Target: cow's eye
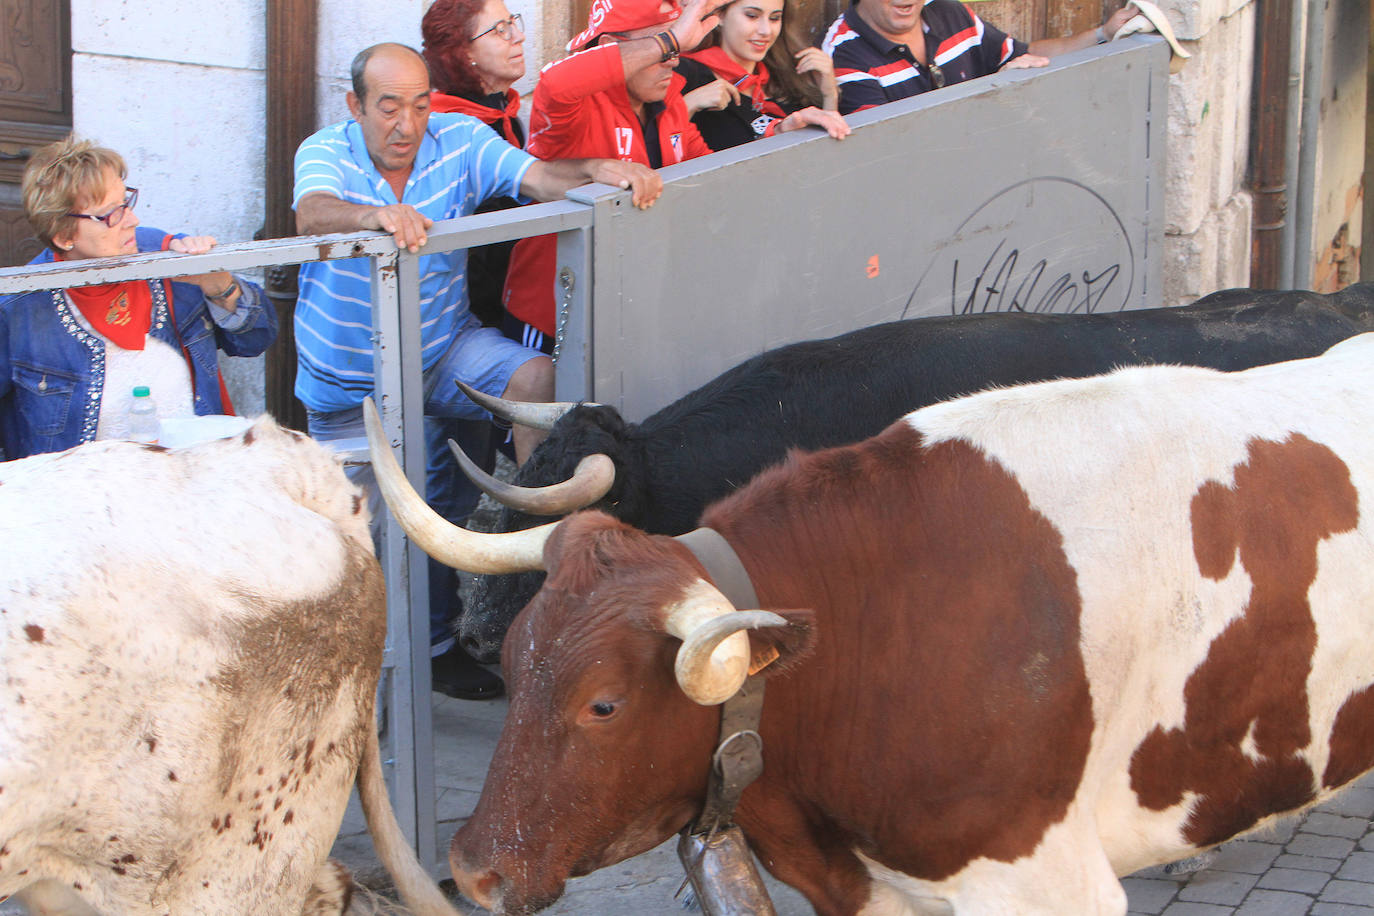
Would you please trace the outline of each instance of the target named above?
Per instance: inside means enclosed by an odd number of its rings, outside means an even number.
[[[593,716],[599,719],[607,719],[614,715],[617,710],[616,704],[605,701],[597,701],[590,704],[590,710]]]

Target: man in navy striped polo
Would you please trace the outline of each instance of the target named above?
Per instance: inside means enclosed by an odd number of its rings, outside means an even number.
[[[1006,69],[1046,66],[1050,57],[1108,41],[1136,11],[1129,3],[1110,17],[1100,26],[1065,38],[1043,39],[1027,44],[1010,37],[984,21],[958,0],[855,0],[828,29],[821,47],[832,57],[841,94],[839,108],[842,115]]]

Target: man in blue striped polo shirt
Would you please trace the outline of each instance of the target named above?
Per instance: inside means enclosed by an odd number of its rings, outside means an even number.
[[[635,163],[604,159],[542,161],[509,144],[479,120],[461,114],[430,114],[430,79],[424,59],[408,46],[386,43],[367,48],[354,58],[348,104],[352,119],[323,129],[304,141],[296,154],[294,204],[301,235],[374,229],[392,234],[398,247],[418,251],[434,221],[472,214],[485,199],[501,196],[540,200],[558,199],[570,188],[593,180],[632,190],[635,206],[650,207],[662,191],[656,172]],[[517,400],[550,401],[553,397],[553,368],[549,357],[504,338],[498,329],[484,328],[469,310],[464,249],[420,258],[420,311],[430,498],[437,511],[460,525],[476,503],[476,494],[456,472],[444,443],[457,421],[490,419],[453,384],[456,378],[485,392]],[[363,435],[361,403],[374,389],[370,268],[367,258],[308,263],[301,268],[295,320],[298,368],[295,392],[307,409],[311,437],[329,440]],[[500,694],[500,681],[470,661],[453,642],[449,628],[457,598],[451,569],[431,564],[431,636],[436,652],[433,668],[435,687],[451,695],[478,698]],[[517,459],[523,462],[543,433],[518,427],[513,435]],[[350,475],[368,488],[374,511],[379,506],[369,468]]]

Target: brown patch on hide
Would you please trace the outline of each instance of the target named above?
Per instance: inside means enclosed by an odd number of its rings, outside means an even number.
[[[356,494],[352,498],[352,515],[359,515],[364,504],[361,496]]]
[[[915,430],[899,421],[880,435],[855,446],[790,456],[788,462],[707,510],[701,522],[724,533],[745,563],[765,608],[812,608],[817,635],[814,652],[791,675],[772,678],[762,717],[766,745],[763,784],[776,780],[776,791],[748,789],[741,804],[741,825],[777,875],[845,913],[860,910],[871,884],[853,848],[896,870],[930,882],[947,879],[980,857],[1008,863],[1032,854],[1052,825],[1062,822],[1079,789],[1094,733],[1092,702],[1080,643],[1081,596],[1060,533],[1006,468],[963,440],[927,445]]]
[[[33,624],[24,625],[24,631],[30,642],[41,643],[45,642],[45,631],[43,627]]]
[[[1353,693],[1339,710],[1330,734],[1330,757],[1323,775],[1323,787],[1333,788],[1348,782],[1374,767],[1374,685]]]
[[[251,427],[243,433],[243,442],[245,446],[252,445],[256,438],[255,429]]]
[[[1228,576],[1237,557],[1253,584],[1246,608],[1212,643],[1206,658],[1185,682],[1185,725],[1167,731],[1157,726],[1136,749],[1130,764],[1131,785],[1143,806],[1159,811],[1180,803],[1187,791],[1198,795],[1183,834],[1199,847],[1214,844],[1245,830],[1269,814],[1302,806],[1314,797],[1314,774],[1300,753],[1311,741],[1307,685],[1318,635],[1307,595],[1317,575],[1317,546],[1330,536],[1352,530],[1359,521],[1358,496],[1345,463],[1328,448],[1296,433],[1281,442],[1257,439],[1249,442],[1246,462],[1234,468],[1232,487],[1211,480],[1201,486],[1192,500],[1193,549],[1200,572],[1215,581]]]
[[[261,740],[274,736],[254,736],[253,710],[277,708],[285,713],[298,731],[289,737],[275,736],[278,742],[299,740],[297,735],[323,712],[336,704],[341,694],[355,695],[359,722],[369,719],[373,690],[345,690],[345,685],[373,682],[380,667],[386,629],[385,599],[380,568],[368,549],[350,543],[341,578],[335,587],[309,600],[276,605],[230,630],[233,652],[211,681],[223,694],[223,707],[232,713],[220,742],[218,783],[225,798],[234,787],[249,782],[262,761]],[[301,783],[294,766],[263,788],[281,790],[292,784],[295,792]],[[356,747],[345,745],[345,753],[354,756],[361,751],[362,733],[349,737],[358,742]],[[311,768],[318,764],[312,739],[306,750]],[[292,686],[288,697],[283,688]]]

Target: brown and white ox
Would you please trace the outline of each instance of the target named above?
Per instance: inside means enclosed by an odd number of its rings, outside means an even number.
[[[1186,856],[1324,797],[1374,765],[1374,540],[1374,335],[1362,335],[1314,358],[1230,373],[1183,367],[1130,368],[1093,378],[988,391],[918,410],[862,444],[792,456],[705,512],[702,521],[733,546],[773,624],[716,640],[744,623],[681,541],[642,533],[600,513],[579,513],[519,543],[512,534],[490,549],[480,535],[428,525],[418,498],[388,478],[388,497],[429,549],[458,565],[490,571],[541,563],[550,573],[542,590],[517,618],[503,649],[511,707],[477,810],[452,841],[451,868],[464,894],[499,913],[531,913],[558,898],[567,880],[658,845],[699,813],[720,715],[714,705],[740,685],[748,659],[761,663],[777,650],[762,709],[763,773],[744,793],[736,815],[754,851],[773,875],[799,889],[821,914],[1124,914],[1128,903],[1117,876]]]
[[[263,420],[240,436],[181,451],[107,441],[0,465],[0,899],[16,893],[38,912],[100,912],[122,916],[320,913],[339,910],[337,867],[327,861],[355,777],[380,856],[413,906],[423,913],[452,913],[397,830],[380,769],[373,710],[385,636],[385,599],[363,501],[332,456],[306,438]]]

